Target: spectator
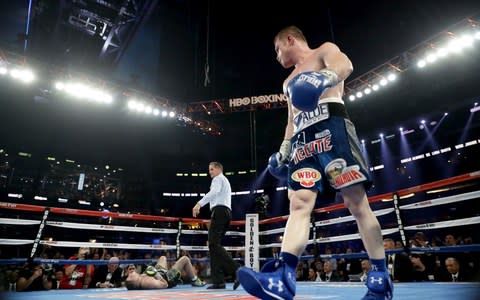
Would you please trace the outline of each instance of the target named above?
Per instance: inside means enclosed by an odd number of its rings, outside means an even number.
[[[83,265],[73,264],[64,266],[64,275],[60,284],[60,289],[74,289],[87,288],[92,278],[94,272],[94,268],[92,264]],[[89,248],[85,247],[80,247],[76,256],[69,257],[69,260],[84,260],[90,257],[90,252]]]
[[[322,281],[321,279],[321,275],[324,271],[324,269],[323,262],[320,260],[316,260],[314,264],[315,265],[316,279],[315,281]]]
[[[308,276],[307,281],[316,281],[316,273],[314,269],[313,268],[309,268],[308,272]]]
[[[16,289],[16,282],[18,278],[18,272],[17,265],[3,265],[5,266],[0,266],[0,291],[15,291]]]
[[[306,278],[303,267],[304,265],[303,261],[299,261],[297,265],[296,272],[296,280],[299,281],[304,281]]]
[[[28,263],[20,270],[16,284],[16,292],[25,291],[32,291],[49,290],[52,286],[52,282],[49,280],[48,275],[43,273],[43,269],[41,264],[32,263]]]
[[[389,253],[386,258],[387,260],[387,265],[390,274],[392,278],[395,282],[406,282],[411,281],[412,265],[409,257],[406,252],[401,252],[399,253]],[[386,238],[384,241],[384,247],[387,253],[395,249],[395,242],[390,238]]]
[[[371,265],[369,260],[368,259],[364,259],[361,261],[361,265],[362,271],[359,275],[359,278],[361,282],[365,282],[366,278],[367,280],[367,275],[371,268]]]
[[[119,258],[115,256],[109,259],[107,266],[101,266],[95,273],[92,282],[90,283],[90,287],[101,288],[109,288],[120,287],[121,285],[123,269],[119,267]]]
[[[275,259],[279,258],[279,256],[278,247],[273,247],[271,248],[272,256]]]
[[[457,244],[457,242],[455,238],[452,234],[447,234],[445,237],[444,242],[444,246],[456,246]]]
[[[428,271],[426,266],[423,262],[421,256],[417,254],[412,254],[411,253],[410,258],[412,265],[412,281],[418,282],[421,281],[428,281],[429,279],[429,271]]]
[[[331,282],[336,282],[341,281],[341,279],[338,273],[338,272],[333,269],[333,264],[331,260],[326,260],[324,263],[324,271],[321,275],[321,279],[322,281]]]
[[[344,259],[343,258],[344,264],[345,280],[349,279],[347,275],[353,274],[357,274],[361,272],[361,262],[359,259],[353,258],[348,258]],[[353,249],[351,248],[347,248],[346,253],[347,254],[351,254],[353,253]]]
[[[58,269],[58,266],[55,270],[54,275],[52,282],[52,289],[60,289],[60,283],[64,275],[63,268],[59,267]]]
[[[448,257],[445,261],[446,272],[444,274],[442,279],[441,277],[441,281],[450,282],[460,282],[469,281],[469,278],[467,272],[465,272],[461,269],[459,261],[456,258],[452,257]]]

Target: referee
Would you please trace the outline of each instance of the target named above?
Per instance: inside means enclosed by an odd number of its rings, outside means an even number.
[[[210,190],[193,208],[193,218],[199,215],[201,207],[209,203],[211,214],[211,220],[208,233],[208,243],[210,255],[211,277],[211,285],[206,289],[226,289],[225,276],[231,275],[234,279],[236,271],[239,266],[232,258],[222,246],[221,242],[230,224],[232,218],[231,209],[231,187],[229,181],[223,174],[223,167],[221,163],[212,161],[209,165],[209,173],[212,179]],[[238,281],[235,279],[234,289],[238,288]]]

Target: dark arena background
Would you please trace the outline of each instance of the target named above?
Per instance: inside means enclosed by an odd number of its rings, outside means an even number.
[[[327,41],[336,43],[352,62],[355,70],[346,80],[343,100],[356,129],[374,183],[368,194],[370,203],[381,224],[386,253],[405,258],[395,275],[394,299],[480,299],[480,1],[300,1],[284,2],[193,0],[0,0],[0,299],[254,299],[242,287],[232,290],[233,278],[228,278],[225,290],[210,290],[185,283],[170,289],[133,291],[125,288],[126,269],[133,264],[140,272],[164,255],[170,264],[188,255],[199,278],[209,283],[210,271],[207,235],[210,213],[207,207],[202,209],[199,218],[192,218],[192,208],[210,188],[209,161],[220,161],[232,187],[232,223],[223,244],[239,264],[245,264],[246,214],[259,214],[257,260],[260,266],[278,255],[289,210],[286,182],[276,179],[267,170],[267,158],[279,149],[286,128],[287,110],[281,84],[290,72],[278,64],[273,43],[274,35],[285,26],[296,25],[303,31],[312,49]],[[354,221],[340,198],[333,195],[320,195],[312,215],[309,242],[297,268],[297,299],[361,299],[365,292],[362,263],[367,256]],[[72,289],[59,288],[70,258],[78,258],[79,265],[94,268],[91,284]],[[105,286],[99,274],[108,274],[112,257],[118,257],[119,284]],[[19,279],[30,279],[39,267],[40,278],[52,285],[32,285],[33,291],[17,291]],[[336,282],[326,282],[320,277],[328,260],[339,275]],[[455,261],[455,272],[447,267],[447,261]],[[89,253],[79,257],[83,248]]]

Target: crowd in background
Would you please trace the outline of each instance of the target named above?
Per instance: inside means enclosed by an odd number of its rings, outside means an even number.
[[[30,261],[22,265],[13,264],[0,266],[0,291],[28,291],[57,289],[112,288],[124,287],[128,269],[134,268],[140,275],[161,256],[166,256],[169,266],[175,263],[177,256],[176,250],[154,251],[130,251],[113,249],[79,248],[69,255],[64,255],[70,248],[43,246],[38,257],[46,259],[65,259],[72,260],[72,264],[41,264]],[[394,282],[438,281],[451,282],[480,281],[480,259],[475,252],[463,252],[430,253],[421,251],[436,246],[452,246],[473,244],[472,237],[456,237],[449,233],[441,240],[437,239],[429,241],[423,232],[417,232],[409,241],[408,247],[403,247],[402,243],[389,238],[384,238],[384,247],[387,253],[387,265]],[[303,255],[312,258],[300,260],[297,269],[297,281],[333,282],[348,281],[364,281],[371,266],[367,258],[321,258],[319,254],[329,255],[355,253],[352,248],[344,249],[327,245],[320,254],[308,248]],[[210,277],[210,267],[208,254],[201,251],[190,251],[182,250],[180,256],[188,256],[198,277],[207,282]],[[74,260],[105,260],[107,264],[75,264]],[[234,259],[243,264],[244,251],[229,252]],[[268,250],[268,258],[278,258],[279,248],[273,247]],[[125,264],[121,261],[139,259],[150,263]]]
[[[409,241],[409,245],[405,248],[400,241],[396,241],[390,238],[385,238],[383,242],[386,253],[386,263],[393,280],[397,282],[409,282],[432,281],[448,282],[465,281],[480,281],[480,259],[476,253],[467,251],[459,252],[434,253],[421,251],[431,249],[432,247],[445,246],[469,245],[473,243],[472,237],[456,238],[451,234],[446,234],[443,240],[428,241],[424,232],[417,232]],[[311,255],[315,258],[300,261],[297,267],[297,281],[364,281],[371,266],[368,259],[364,258],[359,259],[355,258],[330,258],[322,259],[317,256]],[[327,246],[323,254],[332,254],[353,253],[352,249],[348,248],[344,250]],[[307,249],[304,254],[306,256],[310,255],[312,251]]]

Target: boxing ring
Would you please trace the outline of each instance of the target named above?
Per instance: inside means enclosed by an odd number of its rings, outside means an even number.
[[[22,265],[30,254],[36,254],[39,248],[46,246],[56,249],[87,247],[121,250],[158,252],[169,251],[179,257],[184,250],[192,255],[192,262],[199,261],[206,263],[208,248],[204,243],[207,239],[206,220],[134,214],[117,212],[107,212],[0,202],[0,223],[4,236],[0,236],[1,250],[25,254],[22,258],[0,259],[0,266]],[[407,245],[409,237],[418,231],[431,232],[454,229],[475,233],[480,229],[480,214],[476,203],[480,197],[480,171],[477,171],[384,194],[369,197],[372,209],[379,219],[384,237],[390,237]],[[232,291],[232,283],[228,283],[225,290],[209,290],[184,284],[171,289],[155,290],[129,291],[125,288],[99,289],[54,290],[30,292],[0,292],[0,299],[80,299],[255,299],[239,287],[236,291]],[[312,260],[315,256],[324,259],[354,259],[367,257],[364,251],[326,254],[322,249],[336,244],[353,245],[361,241],[354,220],[341,202],[315,209],[306,253],[300,260]],[[437,300],[448,299],[480,299],[480,282],[439,282],[433,281],[395,283],[394,299],[410,300],[431,297]],[[308,282],[298,281],[296,299],[359,299],[365,294],[366,288],[362,282]],[[260,242],[258,247],[261,263],[271,259],[271,249],[281,247],[281,239],[288,215],[260,220],[256,229]],[[245,252],[246,225],[244,220],[234,220],[231,225],[231,231],[227,232],[225,247],[228,251]],[[477,257],[480,250],[477,237],[474,243],[454,246],[441,246],[433,245],[423,248],[410,248],[410,253],[474,253]],[[71,260],[46,258],[35,258],[34,261],[47,265],[68,265]],[[151,264],[155,259],[124,259],[119,264]],[[75,263],[101,265],[107,264],[107,260],[95,260],[87,259]],[[96,235],[98,240],[85,239],[80,233]],[[275,192],[282,194],[286,201],[286,189],[281,187]],[[196,259],[194,254],[205,255],[200,259]],[[141,243],[153,239],[155,243]],[[236,257],[237,260],[243,261],[244,257]],[[434,212],[428,212],[429,208],[435,208]],[[158,243],[160,239],[170,243]],[[235,197],[231,200],[235,208]],[[403,249],[388,251],[394,253]],[[104,236],[101,242],[98,236]]]
[[[43,291],[39,292],[11,293],[4,293],[2,299],[55,300],[63,300],[67,298],[72,300],[79,299],[102,300],[107,299],[122,300],[139,299],[146,300],[169,299],[175,300],[190,299],[204,300],[215,299],[224,299],[251,300],[257,298],[247,294],[241,287],[235,291],[231,291],[231,284],[228,284],[226,290],[211,292],[203,288],[195,288],[182,286],[178,286],[172,289],[159,290],[128,291],[124,288],[110,289],[59,290]],[[476,300],[480,299],[479,292],[480,285],[473,283],[397,283],[395,287],[394,299],[412,300],[416,299],[420,299],[420,295],[425,295],[434,299],[445,299]],[[296,299],[331,299],[335,300],[346,299],[360,299],[365,293],[365,288],[363,284],[343,282],[334,283],[312,282],[298,282]]]

